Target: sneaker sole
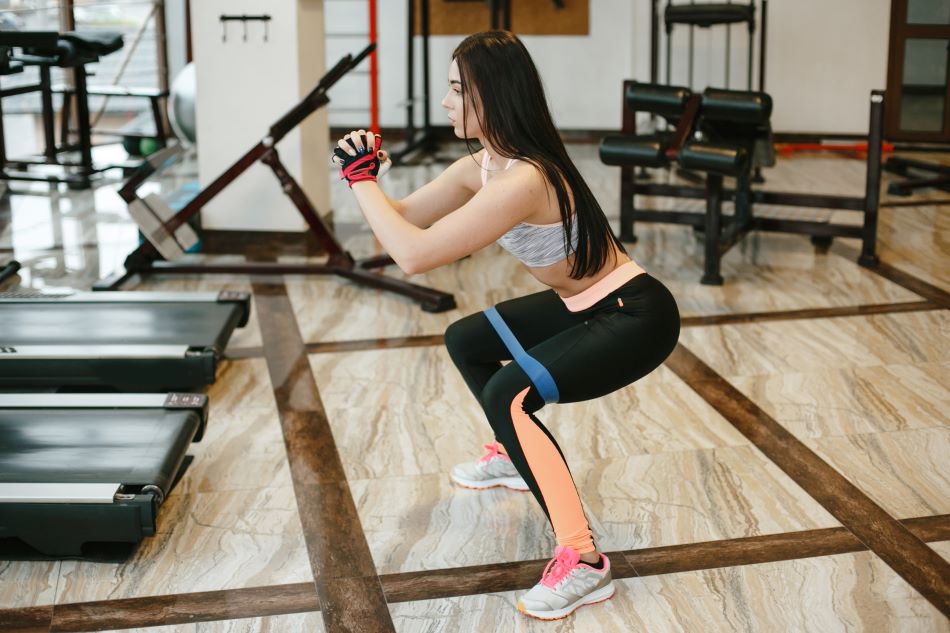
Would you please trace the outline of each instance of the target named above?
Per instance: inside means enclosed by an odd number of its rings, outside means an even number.
[[[564,619],[581,607],[600,603],[611,599],[615,594],[615,588],[612,581],[600,589],[582,598],[576,602],[560,610],[546,611],[533,611],[526,608],[519,599],[517,605],[518,609],[524,614],[535,619],[549,621]]]
[[[529,491],[529,489],[521,478],[512,477],[496,478],[478,482],[457,477],[453,474],[449,476],[455,484],[468,489],[479,490],[485,490],[497,487],[504,487],[516,491]]]

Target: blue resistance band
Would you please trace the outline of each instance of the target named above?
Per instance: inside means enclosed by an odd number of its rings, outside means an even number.
[[[526,352],[494,306],[484,311],[489,321],[496,331],[516,362],[526,374],[546,403],[556,403],[559,399],[559,391],[552,376],[542,364]]]

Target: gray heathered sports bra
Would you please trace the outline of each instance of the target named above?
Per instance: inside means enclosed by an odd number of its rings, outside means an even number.
[[[523,222],[518,224],[498,239],[497,243],[527,266],[533,268],[537,268],[547,266],[565,259],[566,255],[564,247],[564,231],[562,222],[540,225]],[[488,162],[489,156],[487,151],[482,161],[481,179],[483,186],[487,183]],[[577,239],[577,225],[576,220],[572,225],[571,247],[576,249]],[[505,167],[506,171],[513,164],[515,159],[510,159]]]

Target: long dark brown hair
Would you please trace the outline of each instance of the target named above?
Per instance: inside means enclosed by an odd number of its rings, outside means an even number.
[[[487,31],[469,36],[458,45],[453,54],[459,69],[463,98],[463,125],[470,105],[469,94],[476,92],[482,106],[473,108],[486,140],[502,157],[529,162],[538,168],[555,191],[564,230],[564,244],[566,256],[575,255],[570,277],[578,280],[596,274],[605,266],[613,244],[623,251],[623,247],[612,231],[602,209],[568,155],[551,117],[539,74],[527,50],[519,39],[509,31]],[[575,248],[570,241],[575,220],[579,239]],[[469,151],[474,152],[469,139],[465,138]]]

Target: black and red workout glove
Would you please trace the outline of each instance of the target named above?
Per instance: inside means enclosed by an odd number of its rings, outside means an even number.
[[[351,189],[355,182],[371,180],[375,182],[380,169],[381,163],[378,154],[382,142],[380,137],[376,135],[374,147],[370,149],[365,147],[365,136],[363,140],[363,148],[359,150],[350,138],[346,140],[357,153],[356,155],[351,155],[339,147],[334,148],[334,154],[341,160],[341,178],[346,179]]]

